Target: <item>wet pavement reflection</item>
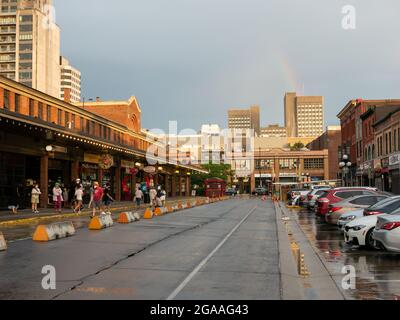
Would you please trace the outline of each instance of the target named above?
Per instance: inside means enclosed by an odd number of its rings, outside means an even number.
[[[344,266],[354,266],[357,275],[356,286],[356,290],[342,290],[347,299],[400,300],[400,255],[382,251],[374,251],[348,245],[344,242],[344,236],[335,225],[329,225],[322,219],[306,209],[297,211],[298,221],[303,231],[314,247],[320,252],[329,271],[337,283],[338,287],[341,288],[341,282],[343,278],[342,270]]]

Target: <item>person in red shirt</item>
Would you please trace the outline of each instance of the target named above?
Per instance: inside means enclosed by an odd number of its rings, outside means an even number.
[[[93,187],[94,188],[93,195],[93,208],[92,217],[95,217],[96,215],[96,211],[97,209],[101,211],[102,209],[102,201],[104,193],[103,189],[100,187],[98,182],[94,182]]]

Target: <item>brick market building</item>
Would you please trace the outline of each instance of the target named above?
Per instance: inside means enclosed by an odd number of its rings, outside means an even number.
[[[306,146],[311,150],[328,150],[329,158],[329,180],[334,180],[338,179],[339,165],[339,149],[341,145],[341,140],[342,136],[341,131],[341,126],[328,126],[326,130],[323,134],[313,141]]]
[[[400,104],[400,99],[372,100],[355,99],[350,101],[349,101],[337,116],[341,121],[342,143],[339,152],[339,156],[341,159],[343,155],[349,155],[349,160],[352,164],[349,171],[348,184],[353,185],[363,185],[363,173],[359,168],[363,167],[364,161],[363,126],[361,116],[370,108],[375,107],[379,108],[383,106],[394,105]]]
[[[137,183],[146,182],[151,178],[155,184],[163,184],[169,196],[190,195],[190,174],[201,169],[191,165],[179,165],[172,162],[165,163],[165,146],[153,137],[144,133],[141,128],[141,111],[136,99],[132,97],[128,102],[94,104],[85,106],[75,105],[58,99],[4,77],[0,78],[0,210],[17,201],[24,207],[29,204],[29,194],[34,182],[39,182],[42,193],[40,203],[42,207],[46,207],[52,203],[50,194],[55,182],[60,182],[67,187],[77,178],[81,179],[85,188],[87,201],[91,183],[96,180],[103,184],[110,182],[115,200],[131,200]],[[151,145],[157,152],[150,158],[145,154]],[[145,167],[149,165],[148,160],[155,173],[146,173]],[[68,100],[68,91],[64,98]]]

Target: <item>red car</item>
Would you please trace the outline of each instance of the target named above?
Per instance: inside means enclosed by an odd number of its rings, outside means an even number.
[[[316,214],[322,216],[326,215],[329,211],[329,205],[342,201],[343,199],[347,199],[355,196],[368,195],[374,195],[378,193],[378,191],[376,188],[362,187],[348,187],[344,188],[338,188],[327,190],[321,195],[317,201],[315,208],[316,210]]]

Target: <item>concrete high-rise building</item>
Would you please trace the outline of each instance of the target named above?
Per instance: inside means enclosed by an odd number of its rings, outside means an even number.
[[[65,99],[64,95],[65,89],[69,90],[70,94],[70,102],[74,103],[81,101],[81,72],[77,69],[70,65],[69,61],[64,57],[61,56],[60,59],[61,77],[60,90],[60,96],[61,100]]]
[[[284,102],[285,122],[285,126],[287,130],[287,136],[292,137],[298,136],[297,135],[296,114],[296,93],[286,93],[285,95]]]
[[[278,124],[274,124],[266,127],[261,128],[261,137],[287,137],[287,129],[284,127],[282,127]]]
[[[256,135],[260,135],[260,106],[253,106],[248,109],[232,109],[228,111],[228,125],[229,129],[253,129]]]
[[[60,28],[52,21],[52,0],[0,0],[0,75],[1,75],[48,94],[58,98],[60,95],[60,68],[59,64],[60,50]]]
[[[285,98],[285,126],[287,129],[288,136],[297,137],[316,137],[321,135],[324,131],[324,98],[321,96],[297,96],[296,93],[286,93]]]

